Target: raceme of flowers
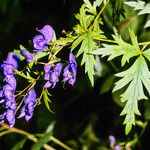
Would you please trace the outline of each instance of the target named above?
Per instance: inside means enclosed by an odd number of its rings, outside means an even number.
[[[1,66],[1,68],[3,71],[4,76],[4,80],[5,80],[3,88],[0,93],[0,99],[1,107],[5,108],[5,111],[0,116],[0,120],[7,123],[11,126],[14,126],[15,122],[15,120],[16,104],[14,95],[16,88],[16,80],[14,76],[14,70],[12,69],[17,69],[18,67],[19,56],[17,54],[11,53],[7,56],[7,58],[3,63]]]
[[[14,69],[18,70],[20,59],[19,55],[13,52],[12,52],[10,53],[9,53],[6,59],[1,66],[1,69],[4,77],[3,81],[3,85],[1,90],[0,93],[0,110],[2,110],[0,113],[0,122],[2,122],[6,123],[10,125],[10,127],[13,127],[15,123],[15,115],[17,111],[17,106],[15,98],[15,94],[17,82],[14,75],[15,74]],[[20,50],[20,54],[24,57],[27,63],[35,62],[34,55],[42,51],[47,49],[49,44],[52,40],[54,36],[55,33],[53,29],[50,25],[46,25],[41,29],[37,29],[37,30],[40,34],[36,35],[33,39],[33,47],[35,48],[32,53],[24,49],[25,50]],[[59,80],[63,67],[63,63],[59,62],[55,64],[45,64],[44,67],[44,88],[54,88]],[[20,105],[23,105],[20,110],[20,113],[17,118],[19,119],[24,117],[27,122],[32,118],[36,101],[36,92],[33,85],[33,87],[32,88],[28,90],[27,94],[24,96],[24,100],[22,104]],[[63,71],[63,79],[62,81],[69,84],[74,85],[74,84],[76,80],[77,69],[77,65],[76,61],[72,52],[70,52],[69,56],[69,60]]]

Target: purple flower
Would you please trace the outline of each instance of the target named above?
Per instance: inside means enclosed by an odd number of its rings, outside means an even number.
[[[109,138],[109,142],[110,146],[112,149],[113,150],[121,150],[121,147],[118,145],[116,145],[116,140],[114,136],[112,135],[110,135]]]
[[[62,63],[57,63],[54,68],[51,68],[50,64],[49,66],[44,66],[45,73],[44,78],[47,82],[45,83],[44,88],[49,88],[50,87],[54,88],[56,84],[59,80],[59,77],[62,70]]]
[[[114,148],[114,150],[121,150],[121,147],[118,145],[117,144]]]
[[[4,84],[3,91],[3,95],[8,99],[13,99],[14,89],[10,86],[12,85],[7,84],[5,86]]]
[[[52,66],[51,64],[46,64],[44,67],[44,72],[47,73],[49,72]]]
[[[2,71],[3,69],[3,73],[5,77],[8,75],[14,75],[14,71],[13,68],[16,69],[18,68],[18,62],[20,59],[18,55],[14,53],[9,53],[9,54],[6,59],[5,62],[4,60],[2,65],[1,66]]]
[[[1,67],[3,71],[4,76],[10,75],[14,75],[14,73],[13,66],[8,64],[5,64],[5,63],[1,65]]]
[[[74,85],[74,84],[76,80],[77,66],[77,65],[76,61],[72,52],[70,52],[69,57],[69,61],[67,65],[64,70],[63,77],[65,78],[62,80],[66,82],[67,80],[69,84]]]
[[[0,93],[0,102],[3,108],[5,108],[6,111],[2,114],[0,116],[0,121],[8,123],[11,127],[14,126],[15,122],[15,118],[16,104],[14,96],[14,94],[16,87],[16,80],[14,76],[14,70],[12,69],[17,69],[18,67],[19,56],[17,54],[13,53],[9,53],[9,54],[6,59],[1,66],[3,73],[5,77],[5,85],[3,87],[2,91]]]
[[[110,135],[109,138],[110,147],[113,148],[115,144],[116,140],[114,136],[112,135]]]
[[[9,127],[13,127],[15,123],[15,111],[11,109],[8,109],[5,115],[5,118],[4,119],[6,120],[6,124],[7,123],[11,126]]]
[[[5,79],[7,84],[9,84],[12,88],[15,92],[16,86],[16,80],[14,76],[12,75],[8,75]]]
[[[26,50],[21,50],[20,53],[22,55],[25,57],[27,62],[30,63],[34,61],[34,57],[33,54],[32,54]]]
[[[18,118],[22,118],[25,117],[25,120],[28,121],[32,118],[34,109],[34,105],[36,101],[36,93],[34,89],[32,89],[27,93],[29,94],[25,97],[24,101],[24,105],[21,110],[20,112],[21,112]]]
[[[36,31],[39,31],[44,37],[45,41],[47,44],[52,41],[54,35],[54,31],[52,27],[50,25],[46,25],[41,29]]]
[[[42,29],[36,30],[42,34],[40,34],[38,35],[33,38],[33,45],[36,50],[35,49],[35,53],[36,53],[42,50],[46,49],[50,41],[51,43],[52,40],[54,35],[54,31],[52,27],[49,25],[45,25]]]
[[[38,35],[34,37],[33,40],[34,48],[36,49],[35,52],[37,51],[37,52],[41,50],[43,50],[47,48],[47,44],[43,36],[42,35]]]
[[[10,54],[9,52],[9,54],[4,62],[4,64],[11,65],[12,65],[14,69],[17,69],[18,67],[18,63],[20,59],[20,57],[16,54],[11,52]]]

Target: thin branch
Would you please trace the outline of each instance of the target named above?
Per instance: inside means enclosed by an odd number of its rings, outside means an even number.
[[[69,150],[74,150],[68,146],[67,145],[63,143],[59,140],[56,138],[52,136],[50,136],[50,140],[64,148],[64,149]]]
[[[10,127],[6,124],[4,123],[0,123],[3,128],[8,129],[8,131],[20,134],[25,136],[30,140],[36,143],[38,140],[35,136],[27,132],[20,129],[14,128],[15,127]],[[44,144],[43,147],[44,148],[47,150],[57,150],[52,147],[46,144]]]

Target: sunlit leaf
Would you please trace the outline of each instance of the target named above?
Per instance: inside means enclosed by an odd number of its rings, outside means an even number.
[[[121,113],[121,115],[126,115],[125,119],[124,124],[126,124],[126,133],[127,135],[130,131],[132,127],[132,125],[135,125],[135,114],[140,115],[140,113],[138,109],[138,101],[142,99],[147,99],[147,98],[144,93],[144,87],[146,88],[150,96],[150,72],[148,68],[147,64],[143,56],[141,56],[143,55],[139,56],[132,66],[127,70],[116,74],[117,77],[121,77],[121,78],[117,83],[116,81],[115,86],[113,90],[114,91],[118,90],[126,86],[127,86],[127,88],[123,94],[121,96],[121,101],[126,103],[125,107]]]
[[[51,102],[49,98],[50,95],[51,97],[50,92],[49,94],[47,89],[44,89],[42,95],[43,93],[43,97],[45,105],[48,110],[52,112],[52,110],[50,108],[49,102]]]
[[[129,44],[124,41],[123,41],[121,37],[117,35],[113,35],[114,40],[116,41],[117,45],[106,44],[102,44],[103,46],[102,48],[98,48],[98,49],[93,51],[92,54],[98,55],[102,55],[102,57],[109,56],[108,58],[108,62],[109,61],[117,57],[122,55],[121,64],[123,67],[127,61],[128,63],[130,59],[131,58],[140,54],[140,48],[139,48],[137,40],[135,36],[131,30],[130,32],[131,40],[133,45]]]
[[[20,76],[26,79],[28,79],[29,82],[33,82],[35,79],[30,76],[29,74],[25,75],[23,72],[19,71],[16,69],[14,69],[15,73]]]

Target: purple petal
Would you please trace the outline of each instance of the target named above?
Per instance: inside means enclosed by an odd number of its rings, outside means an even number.
[[[121,147],[118,145],[117,144],[114,148],[114,150],[121,150]]]
[[[52,84],[48,81],[47,81],[44,86],[44,88],[48,88],[52,86]]]
[[[44,74],[44,80],[48,80],[47,81],[51,78],[50,77],[49,73],[45,73],[47,74]]]
[[[25,120],[28,122],[32,117],[33,116],[25,115]]]
[[[49,25],[45,25],[42,29],[38,30],[36,31],[38,31],[42,34],[43,34],[44,37],[47,44],[52,41],[54,35],[54,31],[52,27]]]
[[[69,57],[69,62],[75,64],[75,67],[77,67],[77,65],[76,61],[72,52],[70,52]]]
[[[28,115],[32,115],[34,110],[34,103],[33,102],[29,102],[27,106],[28,111]]]
[[[110,135],[109,138],[110,147],[113,148],[115,144],[116,140],[114,136],[112,135]]]
[[[55,66],[53,71],[54,71],[57,76],[59,76],[62,70],[62,63],[57,63]]]
[[[25,112],[25,107],[26,106],[22,107],[21,112],[19,116],[16,118],[22,118],[26,115]]]
[[[20,59],[20,58],[17,54],[10,52],[12,53],[9,53],[5,61],[3,62],[6,64],[12,65],[16,70],[18,67],[18,62]]]
[[[51,64],[46,64],[44,67],[44,72],[47,73],[49,72],[52,66]]]
[[[28,93],[28,94],[25,99],[24,102],[26,104],[27,104],[32,101],[33,102],[37,101],[36,100],[36,93],[34,89],[31,89]]]
[[[35,49],[39,50],[43,50],[47,48],[47,44],[43,36],[42,35],[38,35],[34,37],[33,40],[33,45]]]
[[[69,84],[74,85],[74,84],[76,80],[75,78],[73,79],[69,79],[68,82]]]
[[[5,64],[5,63],[1,65],[2,70],[3,68],[3,73],[5,77],[9,75],[14,75],[14,73],[13,66],[8,64]]]
[[[14,91],[15,91],[16,87],[16,80],[14,76],[12,75],[8,75],[6,78],[6,82],[11,86]]]
[[[14,127],[15,121],[15,112],[13,110],[9,109],[8,109],[6,113],[6,120],[12,128],[13,125]]]
[[[27,62],[30,63],[34,61],[34,57],[33,54],[32,54],[26,50],[21,50],[20,53],[22,55],[25,57]]]

